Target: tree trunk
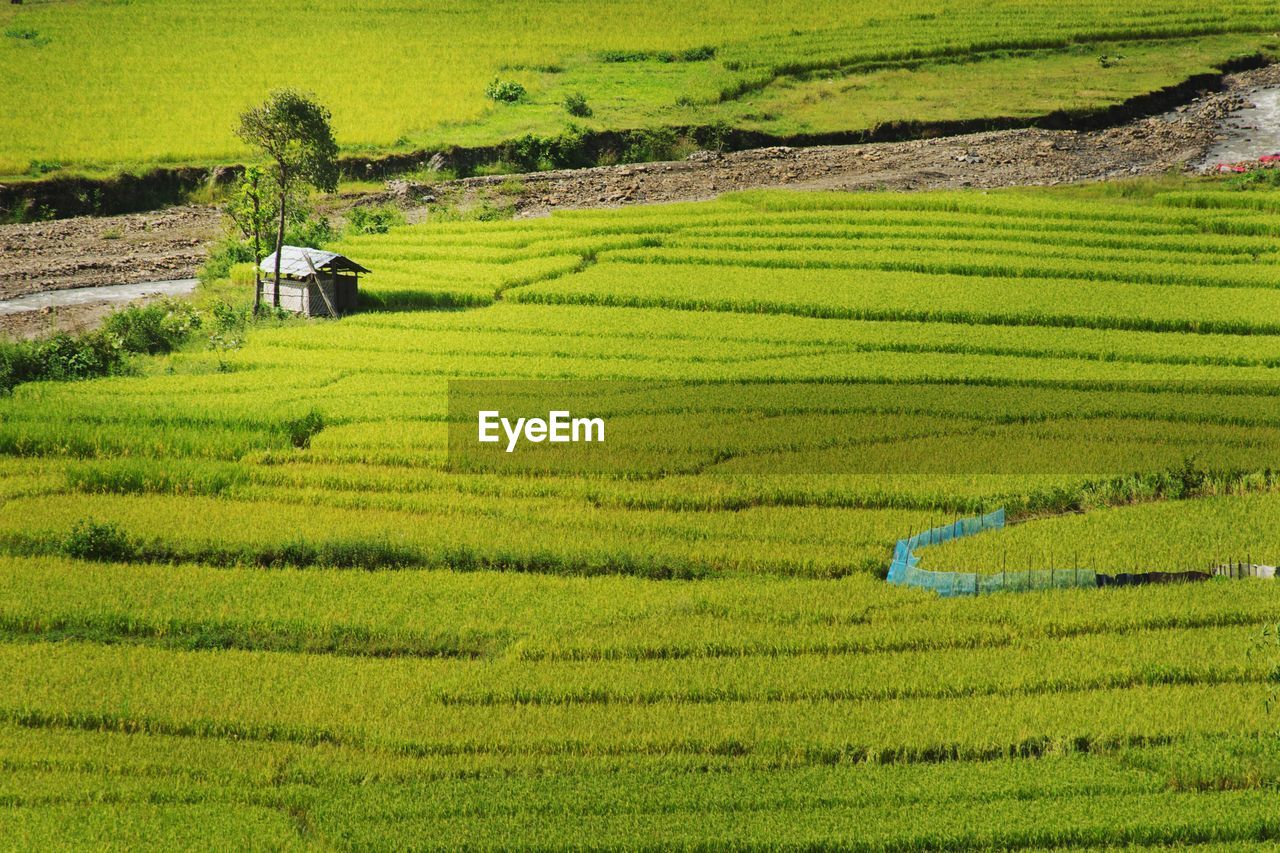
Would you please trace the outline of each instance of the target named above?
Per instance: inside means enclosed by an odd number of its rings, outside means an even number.
[[[274,272],[275,280],[273,296],[273,307],[277,309],[280,307],[280,296],[279,292],[281,276],[281,252],[283,245],[286,211],[287,180],[282,169],[281,177],[280,208],[276,241],[275,268]]]
[[[253,238],[255,281],[255,289],[253,311],[253,316],[257,317],[261,310],[261,246],[260,187],[255,185],[253,189],[252,203],[253,215]]]

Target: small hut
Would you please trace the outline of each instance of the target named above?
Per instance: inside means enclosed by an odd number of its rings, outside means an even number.
[[[307,316],[338,316],[356,309],[358,301],[358,275],[370,271],[342,255],[333,252],[294,246],[282,246],[280,254],[279,304],[281,308]],[[274,252],[259,264],[263,275],[259,286],[264,304],[274,304],[275,272],[276,256]]]

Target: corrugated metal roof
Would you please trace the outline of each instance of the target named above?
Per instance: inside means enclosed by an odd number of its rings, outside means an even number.
[[[281,251],[281,274],[300,277],[310,276],[314,270],[335,271],[370,272],[366,268],[338,253],[310,248],[291,246],[282,246]],[[274,274],[275,268],[275,253],[273,252],[261,262],[260,267],[263,271]]]

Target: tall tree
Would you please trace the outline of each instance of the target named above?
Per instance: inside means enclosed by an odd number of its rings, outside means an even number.
[[[338,178],[337,147],[330,124],[331,113],[311,96],[291,89],[273,91],[264,103],[241,114],[237,135],[245,142],[260,149],[272,160],[278,208],[275,258],[273,306],[279,307],[281,252],[290,197],[306,184],[326,193],[336,191]]]

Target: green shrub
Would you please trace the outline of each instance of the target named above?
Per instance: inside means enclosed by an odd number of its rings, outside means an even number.
[[[716,54],[716,50],[715,46],[706,45],[687,49],[681,52],[680,57],[680,61],[689,62],[708,61],[714,58]]]
[[[624,50],[613,49],[601,51],[598,55],[603,62],[610,63],[614,63],[635,62],[644,61],[650,58],[650,53],[646,51],[636,50]]]
[[[525,87],[516,81],[504,80],[495,77],[488,85],[485,90],[485,94],[489,99],[499,102],[513,103],[523,100],[527,94]]]
[[[249,320],[249,306],[236,307],[224,301],[219,301],[213,305],[211,312],[213,323],[213,330],[210,335],[208,345],[209,350],[225,351],[237,349],[242,345]]]
[[[576,117],[589,117],[594,113],[582,92],[575,92],[566,96],[564,100],[564,107],[569,114]]]
[[[356,206],[346,213],[347,227],[351,233],[367,235],[387,233],[392,227],[404,225],[406,221],[404,214],[398,207],[393,204],[377,206]]]
[[[159,354],[171,352],[187,340],[192,332],[201,326],[200,317],[189,304],[175,301],[166,301],[143,306],[132,306],[117,312],[108,317],[103,327],[104,334],[116,336],[125,350],[131,353]]]
[[[285,245],[299,246],[313,248],[321,248],[337,239],[338,235],[326,217],[316,215],[312,215],[299,222],[292,224],[286,229],[284,241]]]
[[[1272,168],[1256,168],[1241,174],[1233,175],[1225,181],[1227,187],[1238,190],[1273,189],[1280,186],[1280,169]]]
[[[657,128],[648,130],[632,131],[627,138],[627,145],[621,158],[627,162],[647,162],[677,159],[681,139],[673,129]]]
[[[489,199],[484,199],[465,213],[460,219],[467,221],[478,221],[489,222],[500,221],[512,218],[515,212],[514,207],[510,202],[502,203],[497,203]]]
[[[113,374],[123,371],[126,352],[117,336],[94,332],[76,337],[61,333],[43,341],[0,342],[0,392],[7,392],[19,383],[46,380],[73,380]]]
[[[212,307],[211,312],[213,318],[215,331],[223,333],[234,332],[243,332],[247,326],[248,318],[248,310],[242,307],[238,308],[226,302],[218,302]]]
[[[36,159],[29,162],[28,173],[34,176],[40,176],[63,169],[64,165],[61,161],[44,160]]]
[[[698,129],[694,133],[694,140],[704,149],[718,152],[722,152],[729,146],[733,132],[732,127],[726,122],[721,119]]]
[[[324,428],[325,424],[323,415],[317,409],[313,409],[299,417],[287,420],[283,424],[284,429],[294,447],[302,449],[309,447],[312,438]]]
[[[503,148],[501,162],[511,165],[509,172],[524,171],[544,171],[557,168],[574,168],[595,165],[586,139],[586,133],[581,127],[571,124],[559,135],[552,137],[543,137],[527,134],[506,144]],[[501,171],[490,171],[489,175],[505,173]]]
[[[213,281],[229,277],[231,267],[238,263],[253,263],[255,260],[252,247],[242,240],[232,237],[227,237],[211,247],[204,263],[197,272],[197,276],[201,282],[207,284]]]
[[[606,50],[597,54],[602,61],[608,63],[617,63],[655,61],[666,63],[681,62],[694,62],[710,60],[717,54],[714,46],[705,45],[677,51],[617,50],[619,49]]]
[[[33,381],[68,381],[118,374],[126,371],[128,354],[153,354],[170,352],[182,344],[201,323],[199,315],[185,303],[166,301],[145,306],[133,306],[108,316],[102,329],[77,336],[61,333],[47,339],[34,341],[0,342],[0,393],[6,393],[20,383]]]
[[[75,524],[63,542],[63,552],[73,558],[111,562],[126,562],[136,558],[138,549],[136,545],[130,537],[113,522],[98,523],[91,519],[82,519]]]

